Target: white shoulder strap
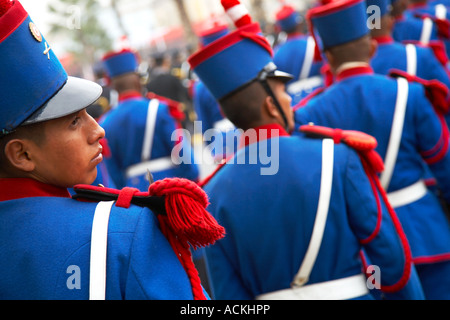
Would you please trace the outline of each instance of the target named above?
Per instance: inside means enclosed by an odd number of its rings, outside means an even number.
[[[433,27],[433,20],[427,17],[423,19],[423,25],[421,34],[420,39],[420,43],[424,45],[428,45],[430,41]]]
[[[149,103],[147,115],[146,126],[142,151],[141,160],[144,161],[150,160],[152,148],[155,129],[158,109],[159,104],[159,100],[155,99],[151,99]]]
[[[309,276],[314,266],[322,241],[328,214],[332,188],[334,159],[334,141],[331,139],[324,139],[322,149],[322,166],[320,192],[318,206],[313,230],[310,242],[304,258],[300,268],[292,283],[292,287],[298,287],[304,285],[309,280]]]
[[[307,40],[307,44],[305,54],[299,79],[304,79],[308,78],[313,63],[315,51],[315,46],[316,44],[314,39],[312,36],[308,36]]]
[[[441,4],[437,4],[435,7],[435,16],[439,19],[443,20],[447,19],[447,9],[445,5]]]
[[[397,98],[392,125],[385,161],[385,168],[382,174],[381,173],[380,181],[384,189],[387,190],[391,180],[397,158],[401,140],[403,129],[406,110],[409,91],[409,87],[408,82],[405,78],[399,77],[397,79],[398,87],[397,94]]]
[[[407,72],[409,75],[416,76],[417,70],[417,54],[416,47],[412,44],[407,44],[405,47],[406,51],[407,67]]]
[[[92,300],[105,300],[106,294],[106,267],[108,228],[110,214],[114,201],[108,202],[99,202],[94,215],[91,238],[90,266],[89,299]]]

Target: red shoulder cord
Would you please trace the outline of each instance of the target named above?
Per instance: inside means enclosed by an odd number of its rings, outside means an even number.
[[[329,128],[311,125],[300,126],[300,131],[320,137],[327,137],[333,139],[336,144],[343,142],[357,151],[362,162],[364,170],[371,184],[373,192],[377,202],[378,212],[378,217],[377,225],[373,233],[367,239],[361,240],[361,244],[369,243],[377,234],[381,226],[381,207],[379,193],[386,206],[390,216],[397,231],[404,251],[405,259],[404,271],[401,278],[395,284],[387,286],[382,285],[381,290],[388,293],[396,292],[403,288],[407,283],[411,274],[412,256],[410,246],[396,213],[390,204],[386,192],[379,181],[378,174],[384,170],[383,160],[375,150],[377,143],[375,138],[362,132]],[[367,270],[367,266],[363,258],[363,264]]]
[[[168,215],[158,215],[161,231],[167,239],[187,274],[191,284],[193,295],[195,300],[204,300],[206,299],[197,270],[193,262],[189,244],[195,249],[201,247],[214,244],[218,240],[224,237],[225,233],[225,229],[205,210],[209,203],[206,193],[194,182],[186,179],[178,178],[167,178],[155,182],[150,185],[148,193],[141,192],[137,189],[133,188],[125,188],[120,191],[112,189],[101,188],[100,191],[114,194],[118,196],[116,203],[118,207],[128,208],[131,204],[134,196],[149,196],[164,197],[166,213]],[[98,189],[91,186],[83,186],[88,189]]]
[[[189,244],[196,248],[214,244],[214,242],[224,236],[226,230],[205,210],[208,204],[208,199],[206,193],[196,184],[190,180],[178,178],[159,180],[151,184],[149,188],[149,194],[156,196],[164,196],[167,216],[159,215],[158,218],[161,226],[161,230],[168,240],[185,270],[191,282],[193,294],[195,300],[206,300],[198,273],[193,262]]]

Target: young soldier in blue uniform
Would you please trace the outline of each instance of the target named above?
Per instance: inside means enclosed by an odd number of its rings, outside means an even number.
[[[294,79],[287,84],[287,92],[292,96],[292,105],[296,105],[301,99],[319,87],[323,86],[323,78],[321,72],[322,62],[316,50],[316,45],[313,37],[304,33],[305,25],[304,17],[290,5],[285,5],[276,13],[276,19],[278,28],[287,35],[287,40],[274,48],[274,61],[280,70],[294,75]]]
[[[101,87],[93,82],[68,76],[51,48],[19,1],[0,0],[0,83],[1,116],[0,121],[0,235],[1,239],[0,256],[2,275],[0,282],[0,299],[74,300],[79,299],[206,299],[186,246],[186,240],[195,245],[205,244],[224,231],[205,212],[206,196],[196,184],[184,179],[168,179],[154,184],[149,191],[140,193],[135,189],[116,190],[77,185],[92,183],[96,176],[97,166],[102,160],[102,148],[99,141],[104,137],[104,131],[85,110],[101,95]],[[195,214],[195,218],[206,222],[202,235],[198,237],[195,224],[190,223],[191,214]],[[168,220],[177,216],[187,223],[185,232],[180,232]],[[173,205],[164,202],[173,196],[182,198],[178,213],[172,212]],[[66,188],[74,187],[81,202],[71,198]],[[202,210],[189,211],[185,205]]]
[[[111,153],[111,157],[106,162],[108,170],[117,187],[134,187],[143,191],[148,189],[149,183],[148,171],[152,174],[154,180],[160,180],[167,177],[179,177],[197,181],[199,177],[199,171],[191,150],[191,141],[181,135],[181,125],[172,115],[169,106],[162,101],[155,99],[150,100],[143,96],[140,77],[137,72],[138,64],[137,56],[133,51],[125,49],[121,51],[106,54],[103,60],[114,89],[119,93],[119,104],[104,117],[100,124],[106,131],[106,137]],[[180,158],[181,154],[176,150],[183,150],[187,155],[184,159]]]
[[[356,151],[343,144],[334,144],[332,139],[315,139],[288,136],[294,125],[290,96],[285,91],[285,83],[291,79],[291,75],[278,71],[272,60],[272,50],[268,41],[262,37],[258,23],[250,23],[241,27],[195,54],[188,59],[193,69],[220,103],[227,117],[239,128],[245,130],[238,153],[202,184],[210,199],[210,211],[227,230],[227,237],[205,249],[212,282],[214,297],[220,299],[370,299],[359,253],[363,245],[373,260],[382,270],[381,289],[396,294],[398,298],[415,299],[424,298],[410,261],[408,245],[398,221],[388,213],[387,201],[381,200],[382,194],[370,185],[374,174],[366,175],[361,161]],[[375,140],[369,136],[347,133],[354,138],[359,136],[368,154],[377,159],[370,146]],[[307,126],[304,130],[316,132],[316,128]],[[270,162],[264,155],[274,155]],[[224,73],[225,77],[216,77],[216,73]],[[371,170],[368,161],[366,169]]]
[[[385,169],[380,178],[382,185],[388,192],[389,198],[398,215],[410,243],[414,260],[427,297],[431,299],[450,299],[450,227],[443,210],[436,196],[426,189],[424,181],[424,160],[438,181],[446,202],[450,204],[450,156],[448,150],[448,129],[443,116],[446,108],[445,98],[447,94],[445,87],[429,84],[425,87],[400,76],[396,79],[374,74],[369,65],[371,55],[375,49],[366,24],[366,6],[363,0],[346,0],[335,2],[310,10],[307,15],[320,36],[325,54],[335,74],[336,82],[319,95],[310,99],[306,105],[295,112],[296,125],[311,123],[347,130],[359,130],[374,136],[378,142],[377,150],[384,160]],[[433,106],[424,94],[433,92],[436,99],[436,92],[441,95],[442,100],[435,99]]]

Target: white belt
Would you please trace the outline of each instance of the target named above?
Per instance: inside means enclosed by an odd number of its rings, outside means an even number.
[[[129,167],[126,172],[127,178],[131,178],[147,174],[148,170],[152,173],[167,170],[175,167],[175,165],[170,157],[165,157],[140,163]]]
[[[359,297],[368,294],[369,292],[366,282],[366,277],[362,274],[358,274],[350,277],[308,285],[296,288],[291,288],[277,291],[260,295],[255,298],[258,300],[346,300]]]
[[[289,85],[287,89],[287,92],[292,95],[292,94],[296,94],[302,91],[311,90],[311,91],[316,88],[322,85],[323,84],[323,80],[321,76],[316,76],[308,78],[299,80]]]
[[[425,196],[427,192],[427,188],[425,182],[422,180],[420,180],[414,184],[407,187],[394,192],[388,193],[388,198],[391,205],[394,208],[400,207],[414,202],[420,199]]]

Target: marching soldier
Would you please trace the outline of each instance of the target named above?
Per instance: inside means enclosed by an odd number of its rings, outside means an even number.
[[[119,94],[119,104],[104,117],[100,123],[106,131],[106,137],[111,153],[111,157],[106,162],[108,170],[117,187],[134,187],[143,191],[148,189],[149,183],[148,171],[155,181],[168,177],[179,177],[197,181],[199,172],[191,150],[191,141],[180,134],[181,124],[176,118],[179,112],[160,99],[148,99],[144,97],[140,76],[137,72],[138,60],[136,53],[128,49],[117,52],[112,52],[105,55],[103,60],[113,87]],[[179,149],[189,156],[181,160]]]
[[[427,7],[427,1],[420,0],[416,1],[398,0],[392,0],[392,5],[399,10],[396,14],[396,20],[393,31],[393,37],[396,41],[405,42],[414,42],[424,46],[443,46],[443,52],[447,57],[447,61],[450,54],[450,23],[446,13],[447,9],[444,5],[439,4],[435,7]],[[438,58],[444,56],[440,52]],[[436,10],[436,8],[441,8],[445,10]]]
[[[408,245],[400,226],[391,212],[380,188],[372,189],[371,182],[377,181],[370,164],[377,165],[377,156],[372,151],[376,141],[369,136],[353,133],[341,140],[337,139],[337,131],[307,125],[304,131],[319,138],[293,137],[289,135],[294,126],[291,98],[285,91],[285,84],[293,77],[276,69],[272,59],[272,47],[262,35],[258,23],[252,23],[247,11],[239,2],[233,1],[237,18],[249,21],[189,58],[192,68],[220,103],[226,116],[239,128],[244,130],[239,151],[202,184],[210,199],[210,211],[227,230],[227,236],[206,250],[214,297],[220,299],[371,299],[359,254],[362,247],[366,247],[373,260],[383,271],[379,285],[383,291],[395,294],[397,298],[420,299],[423,295],[410,261]],[[366,172],[356,150],[338,141],[350,143],[352,139],[360,140],[367,152]],[[270,161],[260,155],[275,155]],[[226,71],[226,77],[212,76]]]
[[[0,119],[0,188],[1,236],[0,263],[2,271],[0,282],[0,298],[17,300],[134,299],[207,299],[189,254],[187,242],[199,247],[211,243],[223,235],[223,228],[217,225],[206,212],[206,196],[197,185],[185,179],[168,179],[155,183],[145,193],[135,189],[115,190],[90,186],[97,174],[97,166],[102,160],[102,149],[100,141],[106,133],[86,111],[86,107],[95,102],[101,93],[101,87],[93,82],[68,76],[50,46],[19,1],[0,0],[0,54],[2,61],[0,68],[0,95],[2,115]],[[76,189],[78,201],[70,197],[67,188]],[[168,219],[184,225],[183,232]],[[199,227],[194,221],[206,222]]]
[[[450,299],[450,225],[436,196],[427,189],[424,180],[424,162],[428,166],[436,178],[446,203],[450,203],[450,171],[449,136],[444,117],[447,111],[447,88],[439,83],[431,83],[401,73],[392,78],[375,74],[369,64],[376,47],[372,41],[366,23],[367,18],[365,2],[360,0],[338,1],[310,10],[307,15],[320,37],[324,52],[335,75],[336,82],[320,94],[311,99],[294,114],[298,126],[310,123],[348,130],[358,130],[374,136],[378,142],[377,150],[384,160],[385,168],[380,178],[382,185],[388,193],[388,198],[396,211],[410,243],[415,264],[427,298],[432,299]]]
[[[371,6],[377,6],[380,10],[380,22],[379,26],[374,26],[371,30],[372,39],[377,42],[377,49],[370,62],[372,67],[376,73],[387,74],[393,69],[403,70],[412,76],[417,76],[426,80],[437,80],[444,84],[447,88],[450,88],[450,81],[448,69],[446,69],[447,59],[438,60],[431,47],[422,46],[413,44],[405,44],[397,42],[392,38],[392,30],[394,23],[394,18],[392,15],[390,0],[365,0],[369,11]]]

